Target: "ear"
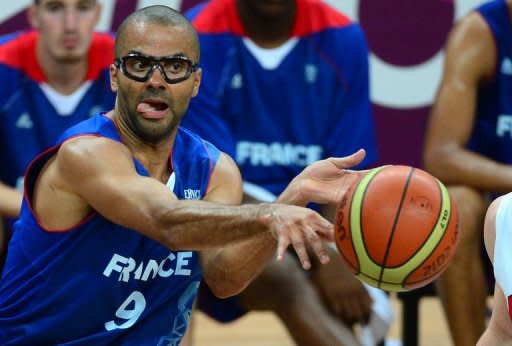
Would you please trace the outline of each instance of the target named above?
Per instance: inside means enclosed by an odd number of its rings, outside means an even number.
[[[197,96],[201,82],[202,74],[202,70],[201,68],[197,68],[199,69],[195,72],[193,89],[192,93],[192,97],[193,97]]]
[[[111,64],[109,68],[111,90],[115,93],[118,91],[118,77],[119,69],[113,64]]]
[[[28,22],[30,23],[31,27],[35,29],[39,29],[39,24],[40,26],[38,15],[38,5],[32,4],[27,9],[27,13],[26,11]]]

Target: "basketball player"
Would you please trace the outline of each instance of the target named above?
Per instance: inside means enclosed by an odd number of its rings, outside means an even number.
[[[330,260],[322,242],[333,240],[333,225],[311,209],[278,203],[237,206],[242,198],[242,183],[238,169],[229,157],[193,133],[178,126],[191,98],[197,95],[203,71],[198,67],[199,43],[194,28],[181,14],[165,6],[152,6],[137,11],[128,17],[119,28],[115,49],[116,60],[110,67],[111,87],[117,94],[114,110],[97,115],[67,130],[53,147],[44,152],[31,163],[25,178],[25,192],[20,219],[16,222],[0,286],[0,344],[55,344],[178,345],[186,329],[199,281],[203,279],[217,296],[226,297],[241,292],[273,256],[282,260],[287,247],[292,244],[304,270],[311,267],[311,255],[317,257],[320,264]],[[349,157],[323,160],[309,166],[293,180],[279,197],[278,202],[303,205],[309,202],[336,203],[350,185],[364,173],[343,169],[358,164],[364,159],[364,151],[360,150]]]
[[[486,3],[469,14],[454,27],[447,42],[444,75],[430,117],[427,133],[424,157],[426,169],[442,180],[447,186],[459,208],[460,218],[461,239],[455,258],[438,282],[438,290],[445,310],[454,344],[458,346],[474,345],[485,328],[486,297],[488,290],[481,253],[484,216],[491,196],[512,191],[512,104],[510,100],[512,89],[512,31],[511,26],[512,0],[499,0]]]
[[[370,106],[368,82],[368,48],[362,29],[339,12],[320,1],[300,0],[269,1],[265,0],[213,0],[193,9],[188,13],[198,31],[203,54],[202,66],[204,70],[201,92],[192,102],[183,126],[193,130],[235,158],[244,179],[245,201],[272,201],[307,164],[331,156],[343,156],[363,146],[368,154],[362,165],[366,166],[376,159],[375,134]],[[217,300],[202,285],[199,298],[199,307],[209,315],[222,322],[231,321],[252,310],[271,310],[280,318],[297,345],[340,345],[354,339],[349,327],[356,323],[369,321],[372,300],[362,284],[354,278],[336,253],[328,266],[314,266],[310,274],[304,274],[291,253],[286,256],[286,265],[272,263],[240,296],[227,300]],[[313,206],[327,217],[332,217],[332,208]]]
[[[97,0],[37,0],[28,8],[28,16],[31,24],[35,30],[13,34],[0,38],[0,102],[0,163],[0,216],[11,218],[17,217],[21,204],[24,172],[28,164],[40,151],[53,144],[61,133],[67,128],[101,110],[111,109],[114,103],[114,95],[111,91],[108,78],[108,67],[113,58],[114,38],[106,34],[94,33],[94,29],[99,19],[101,8]],[[4,250],[0,235],[0,253]]]
[[[512,285],[510,269],[510,264],[512,260],[512,253],[510,250],[512,242],[512,234],[510,231],[510,226],[512,222],[512,194],[509,193],[493,201],[488,209],[485,220],[484,235],[485,245],[489,258],[493,263],[496,282],[494,294],[493,309],[490,321],[484,333],[478,342],[476,346],[486,346],[491,345],[512,346],[512,315],[511,311],[512,295]]]

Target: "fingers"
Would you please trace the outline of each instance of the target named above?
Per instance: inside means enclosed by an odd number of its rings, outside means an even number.
[[[320,239],[324,241],[333,242],[335,241],[335,237],[334,226],[330,223],[323,228],[322,227],[322,231],[320,231],[316,234],[320,237]]]
[[[290,243],[290,241],[285,237],[279,236],[278,239],[277,258],[278,261],[282,261],[284,257],[286,250]]]
[[[344,169],[352,167],[362,162],[366,155],[366,153],[364,149],[359,149],[358,151],[348,156],[339,158],[329,158],[328,160],[333,163],[336,167],[340,169]]]
[[[303,232],[299,231],[293,231],[290,236],[291,242],[293,246],[303,268],[307,270],[310,269],[311,265],[308,253],[305,245]]]
[[[317,234],[311,230],[311,231],[307,236],[308,242],[313,252],[316,256],[320,262],[320,263],[325,264],[329,263],[330,259],[322,241],[322,238]]]
[[[327,250],[325,249],[323,241],[326,239],[330,240],[334,238],[333,225],[319,216],[315,218],[320,218],[319,222],[314,222],[314,228],[306,223],[306,224],[298,226],[289,226],[287,232],[278,237],[278,244],[277,259],[282,261],[287,247],[291,244],[293,247],[298,257],[303,268],[307,270],[311,268],[311,263],[308,250],[308,245],[321,264],[327,264],[330,260]]]
[[[303,268],[307,270],[311,268],[310,252],[317,257],[320,263],[324,264],[329,262],[328,252],[324,247],[324,240],[334,241],[334,226],[316,212],[312,210],[293,206],[276,205],[276,210],[268,215],[273,225],[270,230],[277,240],[277,260],[280,261],[284,258],[286,250],[291,243],[300,261]]]

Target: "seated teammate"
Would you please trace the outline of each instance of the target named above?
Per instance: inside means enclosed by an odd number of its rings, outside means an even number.
[[[320,1],[212,0],[192,9],[188,14],[198,31],[203,57],[201,65],[204,71],[201,92],[193,100],[183,124],[231,155],[240,167],[244,181],[245,202],[273,201],[302,169],[311,163],[332,156],[343,156],[361,147],[368,153],[360,167],[368,166],[376,160],[375,134],[369,97],[368,48],[361,27],[336,10]],[[314,263],[310,273],[305,273],[292,253],[287,254],[283,265],[271,262],[262,274],[241,295],[229,300],[216,300],[206,286],[201,287],[198,307],[219,321],[232,321],[248,311],[266,310],[274,312],[284,324],[295,342],[301,345],[338,345],[357,341],[350,328],[355,324],[365,324],[370,320],[372,305],[370,294],[345,266],[335,249],[329,248],[332,260],[329,265],[319,266]],[[386,314],[381,322],[382,330],[375,337],[377,342],[383,338],[391,322],[391,308],[387,304]],[[333,206],[310,206],[329,219],[333,218]],[[387,297],[380,291],[375,291],[377,295],[387,303]]]

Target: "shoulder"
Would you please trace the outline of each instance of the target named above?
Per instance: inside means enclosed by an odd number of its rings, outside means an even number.
[[[29,55],[34,54],[38,35],[37,31],[29,31],[27,32],[17,32],[0,37],[0,64],[5,64],[15,68],[21,68],[24,59],[28,59]]]
[[[499,238],[505,234],[506,230],[510,229],[510,225],[512,225],[512,192],[495,199],[490,205],[486,213],[484,227],[484,239],[487,252],[492,262],[494,258],[496,239]]]
[[[496,235],[496,226],[495,228],[496,220],[496,214],[500,204],[502,200],[502,197],[499,197],[492,202],[487,210],[485,218],[484,229],[484,240],[487,252],[491,261],[493,260],[494,246]]]
[[[113,62],[114,56],[115,39],[112,33],[105,33],[95,32],[93,35],[91,44],[88,55],[88,70],[86,78],[88,80],[93,80],[98,79],[102,72],[106,71]]]
[[[92,172],[106,171],[108,167],[114,166],[119,167],[121,162],[128,162],[132,165],[132,155],[128,147],[119,142],[112,140],[108,138],[91,134],[85,134],[68,138],[61,143],[56,154],[56,161],[60,169],[70,173],[70,175],[77,174],[86,175]]]
[[[487,22],[481,14],[477,11],[472,11],[455,24],[450,35],[454,35],[470,39],[485,38],[492,38],[492,33],[489,26]]]
[[[9,70],[22,72],[26,70],[29,72],[38,66],[30,66],[36,64],[36,47],[38,35],[37,31],[29,31],[27,32],[19,32],[0,37],[0,66],[2,67],[2,71]]]
[[[241,199],[242,184],[242,180],[240,172],[236,163],[230,156],[216,148],[213,144],[205,140],[193,132],[185,128],[180,127],[175,144],[187,150],[179,150],[187,157],[182,159],[192,163],[192,167],[199,168],[195,166],[198,162],[204,168],[205,163],[209,165],[209,180],[206,199],[211,201],[215,201],[224,203],[239,203]]]
[[[211,201],[215,201],[220,203],[237,204],[241,203],[242,199],[243,189],[241,173],[235,161],[228,155],[222,152],[221,152],[212,174],[205,199]]]
[[[220,151],[211,143],[198,135],[194,132],[184,127],[180,127],[178,133],[178,140],[182,143],[183,147],[187,148],[191,151],[201,156],[205,156],[212,159],[216,160],[220,153]]]
[[[215,146],[190,130],[180,127],[175,140],[172,158],[173,164],[180,166],[184,173],[192,178],[201,176],[202,177],[209,180],[218,164],[220,152]]]
[[[474,84],[482,79],[491,79],[495,71],[497,55],[496,43],[493,35],[489,27],[481,15],[477,12],[473,11],[458,22],[453,28],[449,35],[445,49],[446,56],[445,60],[445,64],[454,75],[459,77],[463,80],[471,80]]]
[[[104,32],[94,32],[93,35],[91,43],[91,48],[94,49],[108,49],[110,50],[114,48],[115,44],[115,35],[114,33]]]
[[[243,35],[244,31],[236,8],[236,4],[234,0],[213,0],[203,3],[193,8],[187,12],[186,16],[191,20],[199,35],[206,34],[224,34]]]
[[[298,36],[305,36],[328,30],[337,29],[343,29],[351,26],[356,25],[347,15],[325,3],[317,0],[303,0],[297,2],[297,7],[296,22],[291,35]]]
[[[348,63],[350,64],[357,64],[359,60],[368,54],[368,49],[367,40],[363,30],[360,25],[352,20],[344,13],[321,1],[315,0],[305,0],[297,2],[297,10],[296,21],[292,33],[293,36],[305,39],[310,39],[311,45],[323,55],[331,58],[338,62],[344,62],[348,60],[355,60]]]
[[[103,137],[111,139],[115,141],[121,141],[119,135],[117,128],[112,120],[105,114],[101,113],[97,113],[97,114],[87,119],[81,121],[70,127],[63,132],[59,138],[57,142],[62,142],[70,138],[75,137],[81,136],[86,134],[99,137]]]
[[[0,77],[3,81],[0,84],[0,103],[5,104],[10,97],[17,92],[20,85],[27,78],[35,81],[39,81],[44,79],[40,71],[35,52],[35,50],[38,34],[34,31],[27,32],[19,32],[0,37]]]

